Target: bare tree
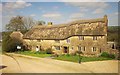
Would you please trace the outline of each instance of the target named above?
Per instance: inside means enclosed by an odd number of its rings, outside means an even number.
[[[26,30],[30,29],[34,24],[35,26],[35,19],[34,21],[32,17],[23,17],[23,20],[22,18],[24,26]]]
[[[37,21],[37,25],[45,25],[45,21],[44,21],[40,20],[42,21]]]

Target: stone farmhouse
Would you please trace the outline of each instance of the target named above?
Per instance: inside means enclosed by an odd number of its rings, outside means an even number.
[[[83,54],[88,55],[98,55],[104,51],[108,50],[107,49],[107,30],[108,22],[107,15],[106,15],[102,18],[91,19],[85,20],[79,20],[64,24],[54,25],[53,26],[52,22],[49,22],[48,25],[37,25],[31,28],[27,33],[23,35],[23,41],[27,48],[31,50],[35,50],[36,48],[36,46],[38,46],[40,50],[45,50],[49,48],[51,48],[54,53],[61,54],[68,53],[72,53],[79,50],[82,51]]]

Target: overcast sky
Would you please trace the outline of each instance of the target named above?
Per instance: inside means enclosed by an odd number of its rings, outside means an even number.
[[[0,5],[1,8],[2,6],[2,10],[0,8],[0,12],[2,11],[2,24],[0,24],[0,26],[2,26],[2,28],[0,27],[0,32],[3,28],[4,31],[5,29],[5,25],[9,22],[10,18],[18,15],[25,16],[30,16],[34,18],[32,19],[38,20],[42,20],[46,22],[50,22],[49,21],[53,22],[53,24],[67,23],[68,22],[75,20],[87,19],[94,18],[101,18],[106,14],[108,16],[109,24],[107,25],[112,26],[118,25],[118,3],[116,2],[27,2],[20,0],[22,1],[9,2],[5,1],[7,2],[2,2]]]

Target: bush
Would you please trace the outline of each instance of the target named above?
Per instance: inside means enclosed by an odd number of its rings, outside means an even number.
[[[77,53],[77,51],[70,53],[71,56],[75,56]]]
[[[70,56],[70,54],[66,54],[66,56]]]
[[[100,55],[103,57],[105,57],[115,59],[115,55],[114,54],[110,54],[106,52],[104,52]]]
[[[109,57],[113,59],[115,59],[115,55],[114,54],[110,54]]]
[[[109,54],[106,52],[104,52],[100,55],[103,57],[109,57]]]
[[[12,33],[10,32],[3,32],[2,35],[2,41],[3,39],[2,44],[2,49],[4,53],[4,51],[7,52],[13,52],[17,51],[16,47],[18,46],[16,45],[21,45],[22,47],[22,42],[20,42],[20,41],[16,39],[12,39],[9,35]]]
[[[46,53],[48,54],[52,54],[53,53],[51,48],[47,48],[49,49],[46,49]]]
[[[58,57],[59,55],[55,53],[55,54],[52,55],[52,57]]]
[[[46,51],[40,51],[40,54],[46,54]]]

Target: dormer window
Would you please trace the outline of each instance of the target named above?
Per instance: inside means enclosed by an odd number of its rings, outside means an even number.
[[[65,40],[68,42],[66,43],[70,43],[70,39]]]
[[[93,40],[97,40],[97,36],[93,36]]]
[[[79,36],[79,40],[84,40],[84,36]]]

